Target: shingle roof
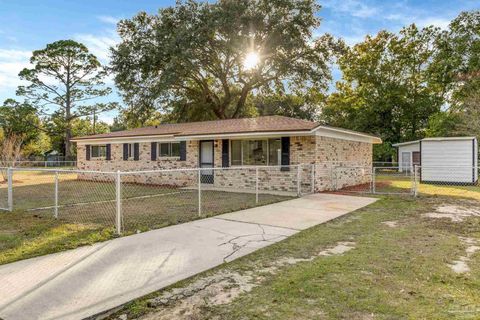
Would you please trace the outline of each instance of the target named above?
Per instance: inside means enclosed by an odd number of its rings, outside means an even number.
[[[314,122],[281,116],[262,116],[264,117],[233,119],[196,122],[169,124],[161,124],[161,125],[114,132],[78,137],[73,140],[104,138],[140,136],[163,135],[188,136],[194,135],[217,134],[242,133],[267,132],[290,131],[309,131],[319,125]]]
[[[161,124],[161,125],[114,132],[72,138],[73,141],[94,139],[131,137],[172,135],[176,137],[180,137],[206,135],[215,135],[247,133],[284,132],[309,132],[316,128],[321,127],[326,129],[337,130],[377,138],[373,136],[345,129],[323,126],[315,122],[287,117],[281,116],[261,116],[263,117],[235,119],[220,120],[197,122],[169,124]]]

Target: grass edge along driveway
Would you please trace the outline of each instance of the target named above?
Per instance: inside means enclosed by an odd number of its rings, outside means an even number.
[[[468,258],[469,272],[458,274],[452,271],[451,265],[466,255],[467,246],[462,239],[467,238],[480,239],[480,216],[465,217],[461,222],[454,222],[447,218],[430,218],[424,215],[434,211],[439,207],[474,208],[480,206],[478,201],[448,197],[423,197],[416,199],[401,197],[384,197],[378,202],[332,221],[301,232],[283,241],[227,264],[130,303],[112,315],[111,320],[125,315],[129,319],[263,319],[449,319],[455,318],[472,319],[480,318],[480,253]],[[350,248],[333,253],[340,243]]]

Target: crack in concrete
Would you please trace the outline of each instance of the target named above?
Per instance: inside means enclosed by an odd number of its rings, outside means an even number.
[[[256,224],[261,230],[263,232],[256,234],[250,234],[237,236],[223,243],[219,244],[219,246],[230,244],[232,245],[232,251],[223,258],[224,263],[228,261],[226,260],[229,258],[239,251],[247,246],[248,244],[256,242],[265,242],[272,243],[275,241],[272,241],[281,237],[287,237],[286,235],[272,234],[271,235],[276,237],[267,240],[265,237],[267,234],[264,228],[261,224]],[[248,240],[244,243],[240,245],[234,241],[239,239],[248,237],[252,237],[253,236],[261,236],[260,240],[256,239]]]

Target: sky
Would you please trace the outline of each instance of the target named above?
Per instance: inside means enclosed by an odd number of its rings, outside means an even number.
[[[28,61],[33,50],[44,48],[46,44],[63,39],[72,39],[84,43],[92,53],[96,55],[102,63],[109,64],[109,47],[114,46],[119,40],[116,31],[116,24],[119,19],[129,18],[142,11],[154,14],[159,8],[174,5],[176,1],[157,0],[0,0],[0,103],[9,98],[20,98],[15,96],[16,87],[22,84],[17,75],[22,68],[29,67]],[[342,38],[351,45],[361,41],[368,34],[373,35],[384,29],[396,32],[406,25],[414,23],[420,26],[434,25],[443,28],[462,11],[480,9],[480,2],[476,0],[383,0],[318,0],[322,8],[319,13],[322,22],[315,34],[329,33]],[[113,81],[109,78],[107,82],[115,91],[102,101],[117,101],[121,103],[121,99],[115,89]],[[111,123],[117,111],[101,114],[101,120]],[[338,70],[334,70],[334,78],[339,79],[340,75]]]

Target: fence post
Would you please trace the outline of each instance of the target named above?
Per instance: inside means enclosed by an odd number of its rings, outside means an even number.
[[[54,218],[57,219],[58,219],[58,198],[59,184],[59,180],[58,171],[55,171],[55,179],[54,177],[55,185],[55,195],[54,202],[55,200],[54,209]]]
[[[13,210],[13,168],[9,167],[7,170],[8,190],[8,209],[11,213]]]
[[[414,181],[412,186],[413,188],[413,196],[416,197],[417,197],[418,194],[417,175],[418,166],[416,165],[413,166],[414,170],[414,174],[413,177]]]
[[[256,185],[255,189],[256,197],[256,204],[258,204],[259,200],[259,169],[260,168],[256,167],[256,179],[255,177]]]
[[[122,211],[121,202],[121,173],[119,169],[118,171],[117,169],[115,183],[116,181],[116,233],[121,236],[122,228],[122,216],[121,209]]]
[[[300,182],[301,176],[301,166],[300,163],[297,167],[297,196],[300,197],[301,195],[301,180]]]
[[[202,215],[201,197],[201,168],[199,168],[198,171],[198,214],[200,218]]]
[[[314,193],[315,193],[315,164],[312,164],[311,173],[311,192]]]
[[[372,167],[372,193],[375,194],[376,192],[376,167]]]

